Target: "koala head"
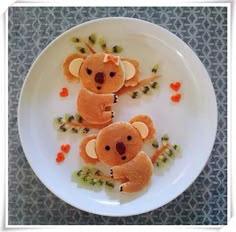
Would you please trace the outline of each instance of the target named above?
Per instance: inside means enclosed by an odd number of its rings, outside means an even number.
[[[110,166],[119,165],[127,162],[131,160],[140,152],[144,142],[153,138],[155,134],[155,129],[152,121],[150,117],[146,115],[137,115],[130,120],[129,123],[124,122],[120,122],[114,123],[104,128],[96,135],[90,135],[85,138],[82,142],[80,146],[80,154],[84,161],[90,163],[94,164],[100,161],[105,164]]]
[[[80,80],[85,88],[95,93],[112,93],[116,92],[124,86],[133,86],[137,84],[139,76],[139,65],[137,61],[127,58],[122,58],[108,54],[100,53],[96,53],[88,56],[84,56],[76,54],[69,56],[66,60],[64,64],[64,73],[69,80],[76,79],[80,79]]]

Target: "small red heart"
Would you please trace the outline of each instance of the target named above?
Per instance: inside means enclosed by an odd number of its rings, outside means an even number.
[[[181,86],[181,83],[179,82],[174,82],[176,83],[172,83],[170,84],[170,88],[174,90],[174,91],[178,91]]]
[[[177,93],[177,94],[171,96],[171,100],[174,102],[179,102],[181,98],[181,94]]]
[[[61,145],[61,150],[66,153],[68,153],[70,149],[70,145],[68,144],[64,145]]]
[[[68,89],[66,88],[62,88],[61,92],[60,90],[60,95],[61,97],[65,97],[68,96]]]
[[[56,161],[59,163],[63,161],[64,161],[65,157],[63,153],[62,152],[58,152],[60,153],[57,153]]]

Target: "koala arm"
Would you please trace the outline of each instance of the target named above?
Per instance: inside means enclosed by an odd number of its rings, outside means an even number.
[[[101,104],[105,106],[105,107],[110,106],[117,102],[117,100],[118,98],[116,94],[100,94],[94,93],[84,88],[81,88],[81,89],[77,100],[79,105],[79,103],[83,103],[87,106],[91,104],[95,105],[96,106],[101,105]]]
[[[114,112],[112,112],[110,107],[113,103],[117,101],[117,96],[114,94],[97,94],[87,90],[88,89],[82,88],[81,89],[78,94],[77,103],[77,108],[79,113],[85,121],[86,121],[92,124],[105,124],[109,122],[111,123],[114,116]]]

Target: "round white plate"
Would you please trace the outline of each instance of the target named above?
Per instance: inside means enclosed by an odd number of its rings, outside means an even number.
[[[41,54],[33,64],[25,80],[21,93],[18,111],[18,124],[21,142],[28,161],[36,174],[49,190],[66,202],[80,209],[97,214],[113,216],[123,216],[134,215],[150,211],[164,205],[174,199],[190,186],[204,167],[210,155],[215,139],[217,124],[217,106],[213,87],[207,72],[195,53],[180,39],[168,31],[156,25],[140,20],[125,18],[107,18],[92,21],[79,25],[64,33],[50,44]],[[85,188],[80,188],[71,179],[72,172],[79,169],[83,166],[78,154],[78,148],[83,136],[58,133],[53,126],[53,117],[62,116],[66,113],[76,113],[76,101],[79,84],[68,83],[63,76],[62,65],[64,60],[69,54],[76,52],[74,43],[69,40],[74,36],[86,38],[93,33],[105,37],[107,42],[108,46],[120,45],[125,49],[120,55],[134,58],[140,61],[142,79],[150,75],[152,67],[157,62],[160,66],[159,73],[163,76],[159,79],[160,89],[149,96],[144,96],[139,99],[133,99],[127,95],[120,97],[118,104],[114,108],[116,112],[115,121],[127,121],[136,114],[145,113],[152,116],[158,132],[157,137],[160,138],[165,132],[169,135],[171,142],[181,145],[183,152],[170,163],[166,169],[161,171],[156,168],[149,187],[141,193],[128,195],[106,191],[95,191]],[[55,162],[56,153],[60,151],[60,145],[66,143],[71,144],[71,150],[65,161],[59,165]],[[182,85],[179,91],[182,95],[181,101],[175,104],[169,100],[174,91],[169,86],[171,82],[180,81]],[[69,96],[63,100],[59,96],[60,89],[66,86],[69,90]],[[98,46],[96,51],[101,51]]]

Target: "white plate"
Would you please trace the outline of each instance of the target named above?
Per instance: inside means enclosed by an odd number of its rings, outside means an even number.
[[[21,142],[27,159],[35,173],[48,189],[64,201],[80,209],[97,214],[113,216],[124,216],[140,214],[160,207],[174,199],[190,186],[204,167],[210,155],[215,139],[217,124],[217,106],[213,87],[207,72],[195,53],[183,42],[177,37],[168,31],[156,25],[140,20],[125,18],[109,18],[91,21],[77,26],[64,33],[50,44],[41,54],[33,64],[25,80],[21,93],[18,112],[19,119],[18,123]],[[158,130],[158,138],[165,133],[169,135],[172,142],[180,144],[183,150],[180,156],[175,159],[164,172],[155,171],[149,188],[142,193],[127,195],[110,193],[106,191],[94,191],[84,188],[79,188],[71,179],[72,172],[79,169],[83,165],[78,156],[78,145],[83,137],[77,135],[73,136],[66,134],[59,135],[53,126],[52,121],[55,116],[60,116],[66,113],[76,113],[75,105],[79,84],[68,83],[63,76],[62,65],[65,58],[75,51],[75,45],[70,41],[70,37],[77,36],[84,38],[88,37],[91,33],[95,33],[106,38],[108,45],[121,45],[124,49],[121,55],[135,58],[140,61],[142,78],[150,75],[153,64],[159,63],[162,76],[159,81],[160,90],[151,96],[145,96],[140,99],[132,99],[127,95],[121,97],[118,104],[115,108],[116,114],[115,121],[128,121],[133,115],[144,113],[151,115]],[[174,104],[170,101],[170,97],[174,92],[170,89],[169,84],[174,81],[180,81],[182,85],[180,90],[183,99],[178,104]],[[70,143],[72,147],[70,153],[64,162],[59,165],[55,162],[55,156],[63,143]],[[65,86],[71,91],[68,98],[60,99],[58,95],[60,89]]]

